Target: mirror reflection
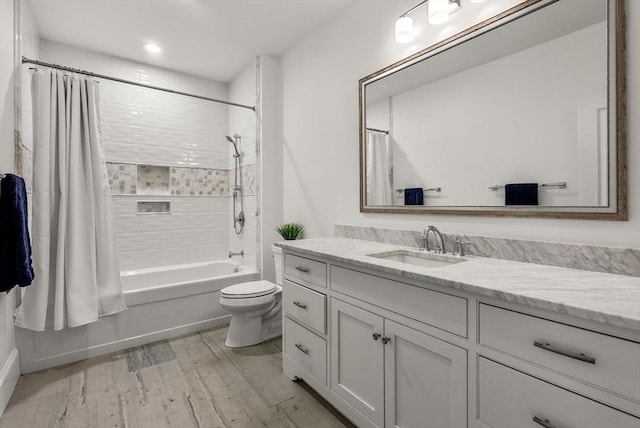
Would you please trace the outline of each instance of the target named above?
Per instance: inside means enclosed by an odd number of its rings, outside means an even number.
[[[615,203],[616,182],[615,139],[608,119],[615,116],[615,96],[611,104],[608,80],[607,0],[561,0],[556,2],[534,5],[517,17],[476,37],[471,36],[423,59],[361,81],[364,97],[363,178],[364,206],[483,207],[519,207],[536,210],[540,207],[609,207]]]

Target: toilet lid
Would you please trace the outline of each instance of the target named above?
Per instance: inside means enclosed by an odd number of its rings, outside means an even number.
[[[221,296],[229,298],[247,298],[264,296],[275,292],[276,288],[275,284],[265,280],[258,281],[246,282],[233,285],[222,289],[221,292]]]

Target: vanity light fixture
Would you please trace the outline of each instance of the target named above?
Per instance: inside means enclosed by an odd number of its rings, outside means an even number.
[[[144,43],[143,46],[144,49],[151,53],[157,54],[162,52],[162,48],[158,45],[153,43]]]
[[[409,43],[413,38],[413,19],[408,15],[424,4],[428,2],[428,22],[432,25],[438,25],[446,22],[451,14],[460,8],[460,0],[424,0],[400,16],[395,23],[395,39],[397,43]]]
[[[445,22],[449,19],[449,16],[460,8],[460,0],[428,0],[428,20],[429,24],[434,25],[439,25]]]
[[[413,38],[413,19],[410,17],[405,15],[398,18],[395,23],[395,36],[396,42],[404,44],[410,42]]]

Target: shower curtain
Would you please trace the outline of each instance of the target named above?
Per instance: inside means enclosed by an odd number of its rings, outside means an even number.
[[[35,281],[23,292],[21,304],[16,311],[16,326],[38,331],[52,325],[55,330],[83,325],[95,321],[101,316],[116,313],[126,309],[120,278],[109,184],[101,141],[98,105],[98,82],[90,78],[60,72],[39,70],[33,75],[32,88],[34,132],[33,215],[32,240]]]
[[[367,132],[366,163],[366,173],[367,197],[366,201],[367,205],[391,205],[393,202],[391,184],[392,173],[391,162],[391,149],[388,135],[383,133],[373,132]]]

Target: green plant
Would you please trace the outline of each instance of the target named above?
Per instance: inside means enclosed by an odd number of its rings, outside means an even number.
[[[276,227],[277,232],[286,240],[294,240],[302,237],[303,231],[303,225],[296,223],[286,223]]]

